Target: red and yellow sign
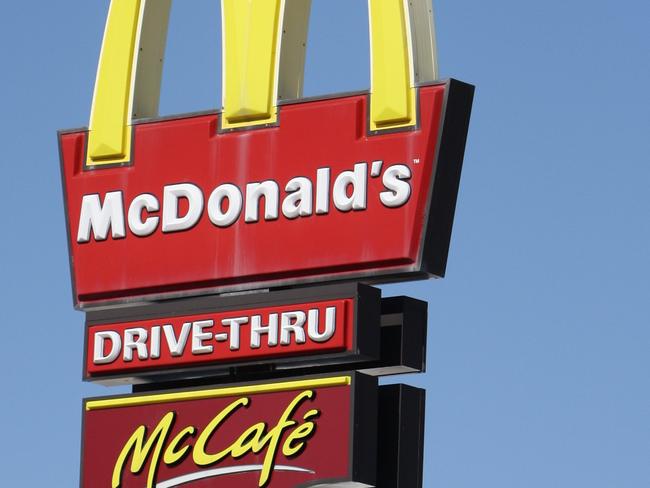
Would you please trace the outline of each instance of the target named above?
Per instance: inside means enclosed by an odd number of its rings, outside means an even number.
[[[292,488],[322,481],[353,481],[374,486],[376,469],[377,386],[375,379],[359,374],[189,391],[131,396],[107,399],[87,400],[84,405],[82,488],[167,488],[190,485],[197,488],[212,486],[279,488]]]
[[[146,300],[346,279],[381,281],[444,275],[471,103],[473,87],[457,81],[437,82],[431,43],[431,24],[421,20],[430,17],[423,0],[371,0],[372,87],[369,93],[307,101],[300,101],[308,2],[224,0],[224,95],[221,112],[156,119],[164,36],[159,25],[167,18],[169,1],[113,0],[106,29],[89,129],[61,132],[60,144],[75,302],[81,309]]]

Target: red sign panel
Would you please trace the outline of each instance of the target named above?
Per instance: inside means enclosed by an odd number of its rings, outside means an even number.
[[[419,126],[408,130],[371,135],[367,126],[367,94],[281,106],[279,127],[218,133],[218,113],[141,123],[134,126],[132,159],[128,166],[85,168],[87,130],[60,134],[60,142],[75,302],[82,309],[110,303],[333,280],[365,278],[380,282],[401,277],[443,275],[445,267],[471,103],[472,87],[455,81],[418,88]]]
[[[376,467],[377,381],[366,376],[356,374],[343,376],[228,387],[208,390],[186,391],[84,401],[83,454],[81,488],[172,488],[178,486],[205,488],[213,486],[287,488],[316,484],[320,481],[335,482],[353,481],[374,486]]]
[[[89,375],[106,372],[119,372],[142,369],[150,365],[161,367],[172,366],[179,363],[186,365],[209,362],[236,362],[279,356],[325,352],[343,351],[351,346],[352,336],[351,319],[352,305],[350,299],[295,305],[216,313],[178,316],[163,321],[159,319],[93,326],[89,330],[90,340],[87,346],[87,366]]]

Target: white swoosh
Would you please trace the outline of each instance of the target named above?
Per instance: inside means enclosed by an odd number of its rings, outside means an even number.
[[[185,475],[162,482],[156,484],[156,488],[171,488],[194,481],[207,478],[232,474],[236,474],[249,472],[262,471],[264,465],[245,465],[241,466],[219,468],[206,471],[203,471],[192,474]],[[274,471],[284,471],[314,474],[315,472],[311,470],[297,467],[278,465],[274,467]]]

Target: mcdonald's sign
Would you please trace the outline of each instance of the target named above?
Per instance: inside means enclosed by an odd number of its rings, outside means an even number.
[[[325,281],[357,280],[382,282],[444,275],[474,88],[457,80],[438,81],[429,0],[368,0],[371,49],[371,84],[370,91],[315,99],[301,99],[310,0],[222,0],[223,36],[223,99],[221,111],[162,118],[157,113],[170,0],[111,0],[88,128],[60,132],[59,137],[75,306],[83,309],[190,295],[276,287]]]

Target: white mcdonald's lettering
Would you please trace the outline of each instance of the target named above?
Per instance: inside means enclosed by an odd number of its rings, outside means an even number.
[[[185,355],[189,344],[189,352],[194,356],[211,354],[215,352],[215,345],[227,342],[228,351],[235,352],[242,349],[241,338],[241,330],[243,326],[250,326],[250,343],[245,346],[253,350],[264,347],[281,349],[279,346],[300,345],[310,342],[320,344],[329,342],[336,332],[337,314],[337,306],[326,307],[324,315],[316,308],[289,311],[278,313],[270,313],[264,316],[257,314],[222,319],[220,324],[224,328],[215,332],[215,320],[206,319],[183,323],[177,335],[173,324],[162,324],[147,328],[143,327],[126,328],[123,333],[112,330],[96,331],[93,336],[93,364],[98,365],[112,364],[121,356],[124,362],[141,361],[160,358],[163,344],[172,357],[180,357]],[[222,352],[222,356],[227,356],[227,352]]]
[[[282,196],[279,183],[273,180],[247,184],[243,190],[234,184],[220,184],[207,195],[197,184],[185,183],[167,185],[162,188],[162,207],[158,197],[150,193],[139,194],[125,207],[124,195],[121,191],[108,192],[103,197],[97,194],[83,195],[77,235],[77,243],[89,243],[93,236],[95,241],[104,241],[111,237],[115,239],[126,238],[126,225],[134,236],[145,237],[154,233],[162,220],[161,227],[163,234],[191,230],[200,220],[206,209],[210,222],[216,227],[228,227],[236,223],[243,213],[245,223],[274,220],[281,216],[290,220],[318,215],[327,215],[330,211],[330,201],[339,212],[362,211],[367,210],[368,194],[368,163],[357,163],[352,170],[340,172],[330,186],[330,168],[321,168],[317,172],[315,185],[308,177],[296,177],[285,183]],[[381,178],[384,189],[378,195],[380,203],[387,208],[400,207],[408,202],[411,194],[411,169],[405,164],[396,164],[386,168]],[[382,161],[374,161],[373,168],[382,166]],[[262,213],[259,205],[263,199],[264,204]],[[380,172],[369,176],[380,177]]]

